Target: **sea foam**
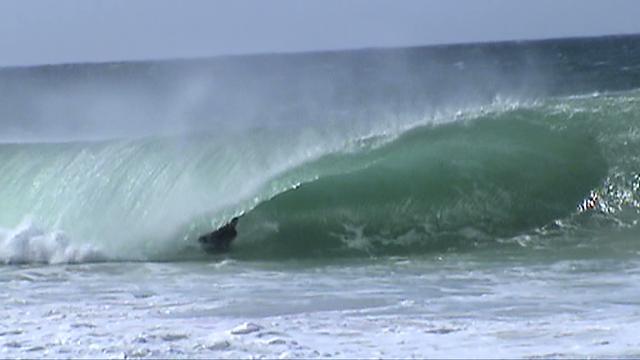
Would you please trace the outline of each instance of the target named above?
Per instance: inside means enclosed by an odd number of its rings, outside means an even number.
[[[4,229],[0,228],[0,262],[7,264],[42,263],[53,264],[65,263],[94,262],[104,261],[107,257],[98,249],[93,246],[86,244],[75,246],[64,233],[59,231],[45,232],[27,219],[14,229]]]

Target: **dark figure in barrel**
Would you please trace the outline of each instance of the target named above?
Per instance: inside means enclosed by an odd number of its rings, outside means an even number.
[[[231,242],[234,240],[237,235],[236,226],[240,217],[234,217],[229,223],[210,233],[201,236],[198,240],[205,251],[209,253],[224,253],[229,251]]]

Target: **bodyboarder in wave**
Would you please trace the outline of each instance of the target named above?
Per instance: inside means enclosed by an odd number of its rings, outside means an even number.
[[[231,242],[236,238],[237,234],[236,226],[240,217],[234,217],[230,222],[214,231],[210,233],[201,236],[198,240],[204,250],[208,253],[225,253],[229,251]]]

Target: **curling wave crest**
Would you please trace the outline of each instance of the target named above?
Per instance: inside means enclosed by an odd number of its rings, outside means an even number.
[[[637,218],[637,160],[638,134],[632,119],[640,113],[637,91],[581,97],[558,98],[522,106],[485,110],[451,118],[455,120],[410,127],[398,133],[371,136],[354,140],[302,133],[283,138],[280,131],[264,130],[240,137],[218,137],[214,134],[81,143],[1,145],[0,194],[3,199],[0,224],[9,229],[2,232],[4,262],[54,262],[93,261],[106,258],[120,260],[171,259],[202,257],[196,238],[242,213],[232,256],[255,258],[403,254],[487,246],[502,238],[516,237],[560,220],[579,217],[578,204],[593,191],[601,193],[601,215],[616,220],[623,214],[632,224]],[[33,225],[20,225],[26,216],[51,233],[40,231]],[[614,118],[618,126],[609,126]]]

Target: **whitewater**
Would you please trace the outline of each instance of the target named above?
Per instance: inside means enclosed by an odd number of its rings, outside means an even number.
[[[633,335],[640,324],[639,298],[640,130],[640,36],[611,37],[293,54],[261,55],[152,62],[59,65],[0,69],[0,280],[5,290],[1,294],[0,353],[2,357],[271,357],[638,357],[640,343]],[[196,240],[239,216],[240,220],[230,253],[207,255]]]

